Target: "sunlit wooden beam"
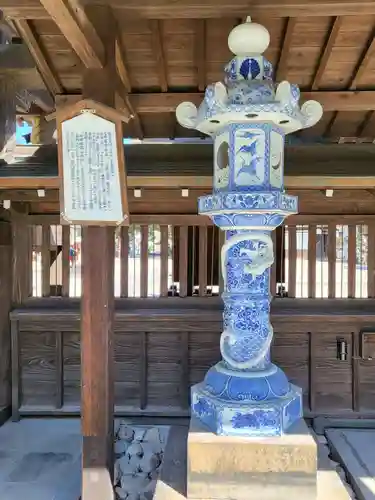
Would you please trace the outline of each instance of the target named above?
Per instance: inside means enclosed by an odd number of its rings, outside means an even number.
[[[64,0],[40,0],[42,5],[59,28],[85,66],[90,69],[99,69],[103,68],[104,62],[104,47],[93,26],[84,11],[76,0],[69,0],[70,4],[70,9]]]
[[[338,16],[334,18],[329,34],[328,38],[324,45],[324,49],[321,55],[311,87],[312,90],[318,90],[320,82],[327,66],[332,50],[337,38],[340,29],[342,24],[342,18]]]
[[[153,19],[167,19],[180,18],[191,19],[229,17],[242,17],[246,15],[272,17],[302,17],[375,15],[375,2],[371,0],[318,0],[314,2],[310,0],[284,0],[280,2],[273,0],[265,0],[257,2],[250,2],[246,0],[237,0],[231,3],[226,0],[206,1],[199,2],[190,0],[155,0],[151,2],[147,0],[101,0],[101,5],[108,5],[121,10],[129,16]],[[49,18],[48,13],[39,0],[1,0],[0,7],[6,15],[13,17],[33,19]],[[60,0],[51,0],[57,5]]]
[[[150,25],[152,36],[152,45],[156,61],[156,66],[159,78],[160,85],[162,92],[168,92],[168,82],[167,69],[164,51],[163,44],[162,29],[161,20],[151,20]]]
[[[14,25],[27,46],[34,60],[36,66],[41,77],[47,88],[52,95],[64,92],[60,82],[48,63],[38,42],[27,20],[15,20]]]
[[[373,58],[375,51],[375,37],[374,35],[371,42],[362,56],[352,77],[349,87],[350,90],[355,90],[360,83],[362,78],[368,67]]]
[[[281,81],[286,78],[287,68],[289,56],[289,52],[291,47],[293,35],[297,20],[293,18],[289,18],[286,20],[286,24],[279,61],[277,68],[276,75],[276,81],[280,82]]]
[[[202,92],[206,87],[206,22],[203,18],[202,20],[196,20],[196,26],[195,49],[195,59],[197,70],[197,74],[198,90]]]

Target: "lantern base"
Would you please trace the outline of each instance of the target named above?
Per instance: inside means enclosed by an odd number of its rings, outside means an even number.
[[[290,383],[290,390],[285,396],[260,402],[254,401],[228,401],[212,395],[207,389],[203,382],[192,387],[192,416],[196,417],[212,431],[218,435],[260,437],[282,436],[290,426],[299,420],[303,416],[302,389]]]
[[[303,419],[291,427],[287,433],[280,437],[252,438],[241,436],[218,436],[209,431],[193,417],[191,420],[188,438],[188,446],[187,499],[192,500],[202,499],[231,500],[290,500],[294,499],[317,500],[317,446]]]

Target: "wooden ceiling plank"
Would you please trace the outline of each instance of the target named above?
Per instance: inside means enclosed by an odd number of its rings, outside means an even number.
[[[15,26],[28,48],[34,60],[39,73],[48,90],[52,95],[60,93],[63,93],[63,88],[61,84],[48,63],[38,42],[27,20],[15,20],[14,22]]]
[[[375,53],[375,37],[373,33],[373,37],[371,42],[368,46],[361,58],[353,75],[349,87],[350,90],[355,90],[360,83],[363,76],[367,69],[367,68]]]
[[[293,33],[296,25],[297,19],[289,17],[287,18],[284,32],[284,36],[281,49],[280,56],[277,68],[276,75],[276,81],[279,82],[285,79],[287,74],[288,65],[289,53],[291,46],[293,37]]]
[[[104,48],[102,43],[90,21],[82,8],[77,7],[77,2],[74,2],[74,6],[71,11],[63,0],[40,0],[40,2],[55,22],[74,50],[82,61],[86,68],[91,69],[102,69],[104,64]],[[78,13],[79,21],[73,14],[72,10]]]
[[[155,0],[151,2],[146,0],[101,0],[101,4],[109,5],[126,12],[128,16],[156,19],[193,18],[243,17],[247,15],[273,17],[299,17],[342,16],[371,15],[375,14],[375,2],[371,0],[318,0],[314,3],[309,0],[264,0],[260,2],[254,2],[250,5],[248,0],[236,0],[232,3],[225,0],[207,0],[203,2],[180,0]],[[1,0],[0,7],[7,16],[15,18],[41,19],[49,17],[39,0]],[[57,4],[57,0],[51,1]]]
[[[156,59],[156,66],[158,73],[160,85],[162,92],[168,92],[168,85],[167,68],[163,45],[162,29],[160,20],[156,19],[150,21],[150,25],[152,36],[152,44],[154,52]]]
[[[312,90],[318,90],[322,77],[328,64],[329,59],[334,45],[336,41],[338,34],[342,24],[342,17],[336,16],[333,21],[329,34],[328,38],[325,43],[324,49],[321,55],[316,71],[311,87]]]
[[[373,111],[369,111],[357,131],[357,136],[360,137],[367,137],[371,138],[375,137],[375,112]]]
[[[195,59],[197,71],[198,90],[202,92],[205,90],[206,86],[206,21],[203,19],[196,21],[196,26],[195,49]]]

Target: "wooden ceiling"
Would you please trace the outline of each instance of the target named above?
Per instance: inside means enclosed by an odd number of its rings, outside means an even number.
[[[297,0],[228,1],[222,0],[96,0],[0,0],[0,7],[28,46],[44,83],[53,96],[64,94],[79,94],[82,90],[82,75],[85,67],[96,68],[102,65],[103,47],[95,29],[95,18],[104,4],[111,7],[118,36],[116,63],[121,88],[119,105],[127,107],[134,117],[125,128],[124,135],[132,137],[189,137],[199,135],[194,131],[186,130],[176,123],[174,112],[177,105],[185,99],[199,104],[206,84],[223,79],[223,66],[232,58],[226,43],[231,29],[250,14],[254,20],[266,26],[271,33],[271,44],[265,55],[274,64],[277,82],[285,79],[300,86],[303,100],[312,97],[322,102],[325,112],[321,121],[314,127],[300,133],[301,139],[324,138],[341,142],[354,140],[373,141],[375,136],[375,1]]]

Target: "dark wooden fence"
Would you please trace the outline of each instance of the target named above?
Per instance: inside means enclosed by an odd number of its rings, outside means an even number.
[[[176,298],[141,301],[137,299],[118,300],[115,327],[115,392],[116,410],[118,414],[178,415],[185,416],[189,413],[189,389],[192,384],[202,380],[208,368],[219,359],[219,339],[222,329],[220,300],[216,298],[180,300]],[[272,316],[275,335],[272,359],[284,369],[292,381],[303,388],[305,412],[307,416],[320,415],[375,416],[375,338],[370,332],[375,330],[374,300],[349,301],[345,300],[275,299]],[[27,307],[12,312],[11,317],[12,331],[13,415],[16,420],[20,414],[78,414],[80,406],[80,317],[78,300],[56,306],[56,300],[42,299],[36,301],[32,300]]]

